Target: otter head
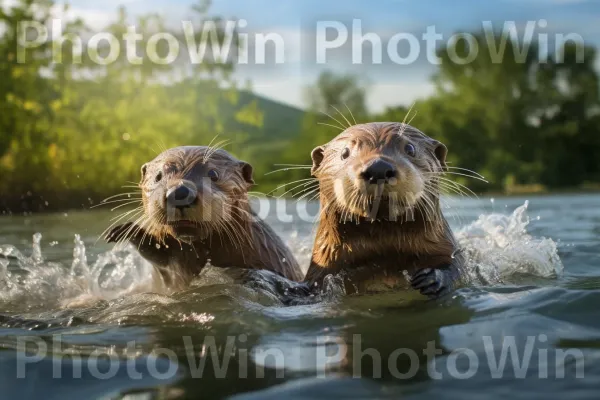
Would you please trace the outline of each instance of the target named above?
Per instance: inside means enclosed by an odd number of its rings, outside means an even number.
[[[251,165],[236,159],[224,150],[203,146],[185,146],[166,150],[151,161],[143,165],[141,169],[142,177],[139,185],[142,190],[142,196],[145,220],[141,224],[148,233],[160,241],[167,235],[182,240],[201,239],[230,226],[233,213],[240,213],[247,209],[247,192],[250,186],[254,184]]]
[[[319,180],[322,199],[345,219],[364,218],[371,219],[394,220],[418,209],[428,216],[434,216],[432,207],[437,207],[439,194],[437,179],[445,167],[445,161],[447,150],[443,144],[430,138],[412,126],[400,123],[385,122],[356,125],[348,128],[326,145],[315,148],[312,153],[312,175]]]

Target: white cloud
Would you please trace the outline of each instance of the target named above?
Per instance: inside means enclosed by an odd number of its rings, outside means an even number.
[[[375,83],[369,86],[367,98],[367,106],[371,112],[380,112],[384,111],[386,107],[390,107],[402,105],[408,106],[416,100],[431,96],[434,92],[435,88],[430,82],[424,80],[422,81],[406,83],[396,82]],[[255,93],[274,100],[301,108],[305,108],[304,88],[313,82],[300,79],[289,79],[287,80],[275,80],[255,81],[252,86]]]
[[[94,30],[99,30],[107,27],[111,22],[115,20],[117,15],[115,11],[108,11],[105,9],[87,9],[83,8],[69,7],[65,13],[64,9],[62,5],[55,5],[52,14],[54,18],[60,19],[64,21],[72,21],[80,18],[85,24],[85,25]]]
[[[416,100],[431,96],[435,90],[434,86],[429,82],[425,80],[418,82],[402,83],[398,82],[378,83],[371,85],[369,89],[367,101],[370,112],[379,112],[384,111],[386,107],[390,107],[402,105],[408,106]]]
[[[253,91],[257,94],[264,97],[300,108],[305,108],[306,105],[304,101],[304,89],[307,84],[312,83],[294,79],[288,80],[254,81],[252,85]]]

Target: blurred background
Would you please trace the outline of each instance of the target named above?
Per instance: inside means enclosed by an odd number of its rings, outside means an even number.
[[[211,2],[187,0],[72,0],[67,4],[56,1],[0,0],[0,211],[10,213],[73,208],[87,208],[139,181],[139,167],[167,147],[227,142],[225,149],[254,165],[257,192],[270,193],[284,182],[308,177],[309,169],[274,172],[282,164],[309,165],[311,149],[334,138],[348,123],[380,120],[407,121],[448,146],[451,165],[471,169],[485,175],[489,183],[469,180],[460,181],[479,193],[525,193],[600,190],[600,109],[597,47],[600,43],[600,5],[592,0],[403,1],[319,1],[215,0]],[[231,20],[235,26],[231,54],[220,61],[213,45],[226,43]],[[123,35],[133,28],[141,39],[132,47],[141,60],[133,62]],[[191,62],[190,41],[209,50],[201,62]],[[179,54],[171,58],[167,33],[179,42]],[[257,51],[260,38],[268,38],[263,61]],[[424,40],[432,28],[440,38],[432,46]],[[208,23],[214,23],[216,37],[202,33]],[[331,45],[324,60],[317,55],[324,43]],[[194,27],[192,35],[184,31],[186,21]],[[347,40],[338,46],[331,44],[345,35]],[[49,37],[41,43],[36,32]],[[98,52],[88,51],[93,41]],[[156,48],[154,57],[146,50]]]

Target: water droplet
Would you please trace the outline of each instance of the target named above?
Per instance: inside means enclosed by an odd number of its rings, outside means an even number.
[[[161,248],[160,244],[157,243],[155,246],[158,250],[159,249]]]
[[[286,258],[283,258],[282,261],[284,263],[286,263]]]
[[[68,213],[64,213],[63,215],[64,217],[68,217]]]

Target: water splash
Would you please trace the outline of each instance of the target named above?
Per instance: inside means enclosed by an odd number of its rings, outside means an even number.
[[[228,298],[223,304],[251,302],[255,305],[270,306],[281,305],[281,299],[299,292],[296,284],[274,274],[263,272],[257,274],[252,284],[242,284],[222,269],[207,265],[191,284],[173,297],[152,265],[141,257],[133,247],[118,248],[98,255],[92,263],[88,258],[85,246],[79,235],[74,236],[73,257],[69,265],[45,260],[40,245],[42,237],[38,232],[33,238],[31,255],[27,256],[11,245],[0,245],[0,301],[4,312],[17,312],[89,306],[99,300],[116,301],[132,294],[152,292],[179,301],[197,303],[213,302],[216,298]],[[509,282],[518,276],[526,275],[545,278],[551,278],[562,274],[563,266],[558,254],[556,243],[550,239],[533,237],[528,232],[527,203],[513,211],[512,215],[486,214],[457,232],[457,239],[468,261],[468,274],[472,281],[484,284],[495,284]],[[306,304],[318,302],[335,302],[344,296],[344,286],[341,276],[329,276],[315,295],[306,299]],[[312,235],[293,235],[287,242],[302,265],[308,265]],[[130,304],[114,303],[125,310],[134,307]]]
[[[471,279],[486,284],[502,283],[516,277],[525,275],[544,278],[553,278],[562,274],[564,267],[558,255],[557,246],[553,240],[544,237],[538,238],[531,236],[527,230],[530,220],[527,215],[528,201],[525,204],[515,209],[511,215],[506,215],[494,213],[480,216],[478,220],[461,229],[457,233],[457,238],[467,258],[467,269]]]
[[[98,300],[110,300],[129,294],[149,291],[166,292],[164,284],[152,265],[141,257],[133,247],[117,248],[98,255],[93,265],[88,262],[85,246],[79,235],[75,235],[72,262],[70,268],[60,263],[45,261],[40,244],[43,236],[37,232],[33,237],[31,256],[27,257],[13,246],[9,245],[0,246],[0,302],[6,303],[4,308],[13,305],[22,311],[24,306],[28,309],[56,307],[70,307],[86,305]]]

